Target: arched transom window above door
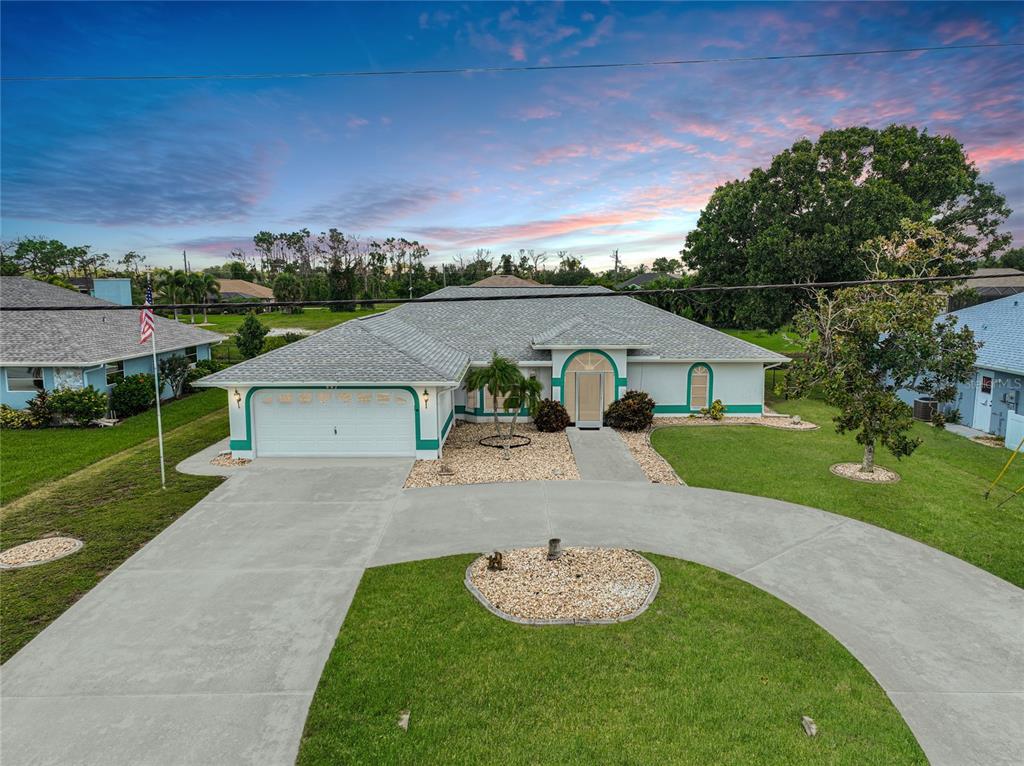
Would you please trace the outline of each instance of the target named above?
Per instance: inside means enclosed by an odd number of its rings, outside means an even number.
[[[711,393],[710,370],[705,364],[698,364],[691,367],[689,379],[689,406],[692,412],[709,406],[709,400]]]
[[[596,373],[601,377],[596,401],[586,401],[588,410],[595,409],[601,412],[616,398],[616,390],[615,369],[607,356],[597,352],[586,351],[575,354],[565,368],[563,383],[563,401],[573,421],[577,420],[577,379],[579,375],[592,374]],[[589,391],[593,394],[593,387],[597,381],[591,378]]]

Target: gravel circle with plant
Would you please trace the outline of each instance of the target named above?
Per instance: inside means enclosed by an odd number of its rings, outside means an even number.
[[[848,479],[869,483],[893,483],[900,480],[899,474],[883,467],[875,465],[871,472],[861,471],[861,463],[840,463],[830,466],[830,473]]]
[[[633,618],[646,608],[656,594],[659,577],[654,565],[638,553],[619,548],[566,547],[558,559],[548,560],[548,548],[537,547],[503,550],[503,570],[488,569],[488,558],[483,556],[473,562],[467,571],[467,583],[501,615],[532,623],[575,623],[620,621]]]
[[[0,553],[0,568],[7,569],[13,569],[37,565],[61,558],[75,552],[81,548],[83,544],[80,540],[68,537],[55,536],[28,542],[14,547]]]

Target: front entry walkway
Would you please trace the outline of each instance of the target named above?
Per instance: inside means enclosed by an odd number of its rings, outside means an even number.
[[[611,427],[598,430],[583,430],[576,428],[567,428],[566,433],[582,480],[600,480],[626,482],[644,482],[648,481],[640,466],[632,456],[622,439]]]

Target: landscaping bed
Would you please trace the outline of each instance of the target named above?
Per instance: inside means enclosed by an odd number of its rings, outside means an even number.
[[[616,429],[617,433],[622,438],[633,457],[637,461],[648,480],[654,483],[674,485],[684,484],[672,467],[652,446],[650,442],[650,431],[628,431]]]
[[[479,440],[495,434],[493,423],[474,423],[456,421],[443,447],[443,460],[417,460],[404,484],[406,488],[485,483],[548,480],[579,480],[579,473],[565,432],[546,433],[537,431],[530,423],[517,426],[516,433],[526,435],[531,441],[529,445],[508,450],[508,460],[505,450],[479,444]],[[503,431],[507,433],[507,424],[502,424]]]
[[[726,574],[683,560],[646,555],[661,573],[660,589],[652,605],[637,619],[610,625],[527,627],[499,619],[481,607],[463,585],[465,571],[475,556],[458,556],[366,570],[310,706],[297,763],[301,766],[336,764],[691,764],[695,766],[715,763],[808,765],[923,764],[927,762],[907,725],[878,684],[838,641],[809,619],[763,591]],[[800,723],[805,714],[817,723],[817,736],[808,737]]]

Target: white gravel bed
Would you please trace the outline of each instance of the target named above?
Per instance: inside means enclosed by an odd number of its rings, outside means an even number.
[[[444,445],[442,460],[416,460],[405,483],[405,488],[484,483],[547,480],[579,480],[579,472],[565,432],[549,433],[540,432],[531,424],[517,425],[516,435],[524,435],[532,439],[531,444],[509,450],[509,460],[504,459],[504,450],[480,445],[478,439],[494,435],[494,423],[472,423],[457,420]],[[502,427],[507,433],[507,423]]]
[[[876,465],[871,473],[861,472],[861,463],[841,463],[830,466],[830,473],[848,479],[870,483],[892,483],[901,480],[898,473]]]
[[[773,416],[739,416],[725,417],[718,421],[705,417],[659,417],[654,420],[654,428],[679,425],[692,426],[719,426],[742,425],[756,425],[784,430],[808,431],[817,429],[819,425],[806,421],[793,421],[790,417],[783,415]]]
[[[16,546],[0,553],[0,568],[11,569],[26,567],[44,563],[61,558],[75,552],[81,548],[83,544],[79,539],[55,536],[33,541]]]
[[[678,476],[670,464],[650,445],[650,431],[634,432],[616,429],[618,434],[622,438],[633,457],[640,466],[648,480],[654,483],[673,485],[683,485],[684,483]]]
[[[653,564],[637,553],[619,548],[566,548],[560,558],[549,562],[546,547],[503,550],[505,570],[489,571],[485,555],[471,563],[466,576],[466,585],[492,612],[506,619],[533,624],[592,623],[618,622],[634,618],[650,604],[656,594],[660,578]]]

